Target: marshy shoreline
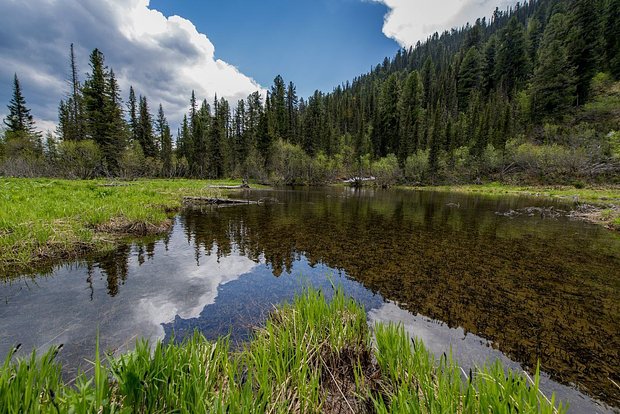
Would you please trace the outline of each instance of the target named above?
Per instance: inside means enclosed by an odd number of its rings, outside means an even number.
[[[9,279],[15,275],[35,272],[62,261],[79,259],[90,254],[103,253],[132,238],[159,235],[169,230],[173,215],[183,209],[183,197],[208,198],[226,197],[235,191],[226,187],[240,187],[242,180],[211,180],[161,179],[128,181],[40,179],[0,178],[0,260],[0,278]],[[611,230],[620,231],[620,187],[612,186],[579,189],[565,186],[515,186],[492,183],[484,185],[431,186],[414,187],[402,186],[398,188],[416,191],[433,191],[478,194],[486,196],[529,196],[563,200],[576,203],[569,213],[569,217],[603,226]],[[265,188],[253,183],[252,188]]]

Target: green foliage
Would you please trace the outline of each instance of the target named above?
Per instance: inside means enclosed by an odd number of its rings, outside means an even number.
[[[375,177],[377,185],[385,188],[397,184],[401,177],[401,171],[399,167],[398,160],[394,154],[388,154],[388,155],[372,163],[371,169],[372,173]]]
[[[413,183],[423,183],[426,179],[426,175],[429,169],[428,156],[428,150],[424,151],[419,151],[412,155],[408,157],[405,163],[404,172],[404,176],[407,181]]]
[[[66,140],[59,144],[57,150],[58,154],[57,158],[58,172],[61,176],[72,178],[90,179],[98,176],[103,167],[103,158],[100,150],[97,144],[93,140],[74,141]]]

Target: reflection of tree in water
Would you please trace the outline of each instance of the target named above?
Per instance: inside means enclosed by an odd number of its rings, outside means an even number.
[[[620,382],[620,369],[616,363],[620,357],[620,310],[618,304],[620,258],[616,255],[602,253],[594,238],[589,245],[581,245],[566,237],[563,226],[546,226],[543,230],[536,221],[499,219],[493,212],[517,208],[515,199],[492,200],[462,196],[458,206],[448,206],[449,196],[436,193],[377,193],[373,198],[356,195],[328,198],[278,192],[278,198],[294,197],[283,204],[222,208],[207,214],[188,212],[181,217],[189,239],[209,253],[213,248],[218,257],[227,255],[236,247],[241,253],[254,260],[263,257],[276,276],[291,269],[297,255],[304,254],[311,263],[322,262],[334,268],[340,268],[367,287],[403,304],[407,309],[445,322],[452,327],[458,326],[492,340],[504,352],[531,368],[540,357],[543,368],[558,380],[577,384],[599,398],[620,403],[620,393],[607,378]]]
[[[98,258],[96,264],[106,276],[108,293],[111,296],[117,296],[119,289],[119,284],[122,284],[126,281],[128,272],[129,257],[131,253],[131,246],[127,245],[122,245],[107,254]]]

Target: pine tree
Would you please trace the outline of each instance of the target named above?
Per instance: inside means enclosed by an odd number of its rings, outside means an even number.
[[[458,96],[459,108],[467,108],[469,98],[473,90],[479,89],[482,79],[482,69],[480,53],[476,47],[471,47],[467,52],[460,67],[458,78]]]
[[[399,124],[400,141],[397,156],[402,166],[407,157],[418,150],[418,133],[419,133],[423,99],[424,93],[421,79],[417,71],[412,71],[408,76],[404,84],[399,105]]]
[[[114,163],[110,164],[113,172],[118,172],[120,155],[126,146],[127,126],[125,122],[120,94],[120,89],[113,70],[110,70],[108,75],[107,84],[107,94],[106,117],[110,138],[109,143],[110,149],[115,152],[114,158]]]
[[[285,98],[286,102],[286,138],[289,142],[298,142],[297,136],[298,122],[298,98],[296,92],[296,88],[292,81],[290,82],[287,89]]]
[[[598,1],[596,0],[575,0],[572,10],[572,18],[570,24],[571,29],[568,50],[570,64],[575,67],[577,78],[577,90],[578,104],[581,105],[587,100],[590,90],[590,82],[596,71],[600,53],[599,48],[600,31]]]
[[[506,91],[510,93],[524,84],[529,72],[529,62],[527,52],[527,46],[523,24],[513,15],[508,24],[501,32],[497,49],[496,78],[500,84]]]
[[[433,179],[439,168],[439,156],[440,150],[442,146],[442,135],[440,114],[440,110],[439,105],[437,105],[434,112],[432,124],[432,134],[430,139],[429,148],[429,171]]]
[[[391,74],[383,85],[379,102],[379,123],[377,126],[379,137],[376,148],[377,154],[382,157],[392,153],[396,153],[399,146],[399,113],[398,109],[399,95],[399,88],[397,74]]]
[[[286,92],[285,91],[286,87],[283,79],[279,74],[274,80],[274,84],[271,89],[270,100],[270,109],[269,113],[270,119],[270,128],[271,132],[274,137],[283,138],[287,135],[287,111],[285,99]]]
[[[72,140],[80,140],[84,139],[85,129],[83,111],[83,101],[74,49],[73,43],[70,44],[70,61],[71,77],[70,81],[71,85],[71,95],[68,101],[69,112],[70,114],[68,126],[66,133],[66,138]]]
[[[497,35],[492,35],[485,44],[483,51],[484,60],[482,66],[482,91],[486,97],[496,85],[496,61],[497,39]]]
[[[153,131],[153,126],[152,117],[149,110],[146,96],[139,96],[139,113],[138,117],[137,140],[142,148],[143,153],[145,157],[151,157],[153,158],[157,156],[157,145],[156,147]]]
[[[38,135],[34,121],[29,109],[26,105],[26,101],[22,93],[21,86],[16,73],[14,77],[12,97],[8,106],[9,113],[4,120],[4,124],[9,134],[31,136]]]
[[[170,129],[161,104],[159,106],[156,125],[156,129],[159,135],[159,140],[161,144],[161,158],[163,166],[163,175],[167,177],[171,176],[172,170],[172,139]]]
[[[139,128],[138,117],[138,107],[135,92],[133,86],[130,86],[129,93],[129,99],[127,104],[129,117],[130,141],[135,143],[138,139],[138,132]]]
[[[90,56],[90,62],[91,72],[88,76],[83,88],[84,114],[87,136],[96,142],[101,150],[105,160],[108,174],[114,175],[118,173],[120,156],[124,148],[125,138],[125,126],[120,97],[120,91],[113,72],[107,70],[104,61],[104,56],[98,49],[94,49]]]
[[[606,59],[608,67],[613,76],[620,81],[620,0],[607,0],[607,2],[604,14],[604,34]]]
[[[532,111],[537,121],[546,115],[555,115],[564,113],[576,100],[576,80],[575,69],[569,61],[567,48],[565,42],[568,29],[568,20],[564,14],[556,13],[551,18],[546,28],[538,54],[538,63],[532,81]]]

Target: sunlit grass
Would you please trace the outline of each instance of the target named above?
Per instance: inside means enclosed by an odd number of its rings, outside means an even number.
[[[329,413],[333,412],[428,413],[564,413],[566,408],[543,396],[538,387],[538,372],[531,380],[524,374],[505,370],[499,363],[465,374],[446,354],[438,360],[418,341],[411,341],[401,326],[377,324],[374,328],[376,339],[373,345],[364,310],[338,290],[329,302],[317,290],[308,290],[291,304],[276,309],[263,327],[257,330],[252,340],[239,350],[232,350],[226,337],[211,343],[197,333],[180,344],[156,344],[153,348],[146,342],[138,342],[135,350],[102,364],[98,354],[94,361],[94,376],[80,376],[74,386],[63,383],[60,376],[60,367],[54,360],[56,348],[38,359],[34,353],[26,359],[17,359],[10,353],[0,371],[0,405],[4,412],[60,413],[71,412],[142,412]]]
[[[569,201],[573,201],[604,204],[609,203],[620,203],[620,187],[612,186],[598,188],[594,187],[590,188],[577,188],[574,186],[515,186],[493,182],[481,185],[458,185],[411,187],[405,187],[418,190],[431,191],[444,191],[470,193],[474,193],[486,195],[522,195],[540,197],[545,197],[565,199]]]
[[[208,187],[213,184],[230,185],[239,183],[231,180],[142,180],[127,182],[117,182],[101,180],[72,180],[0,178],[0,275],[12,269],[26,269],[35,262],[55,258],[72,257],[83,252],[108,247],[113,243],[115,235],[124,234],[156,232],[163,229],[172,212],[180,208],[183,195],[220,195],[220,191]]]

